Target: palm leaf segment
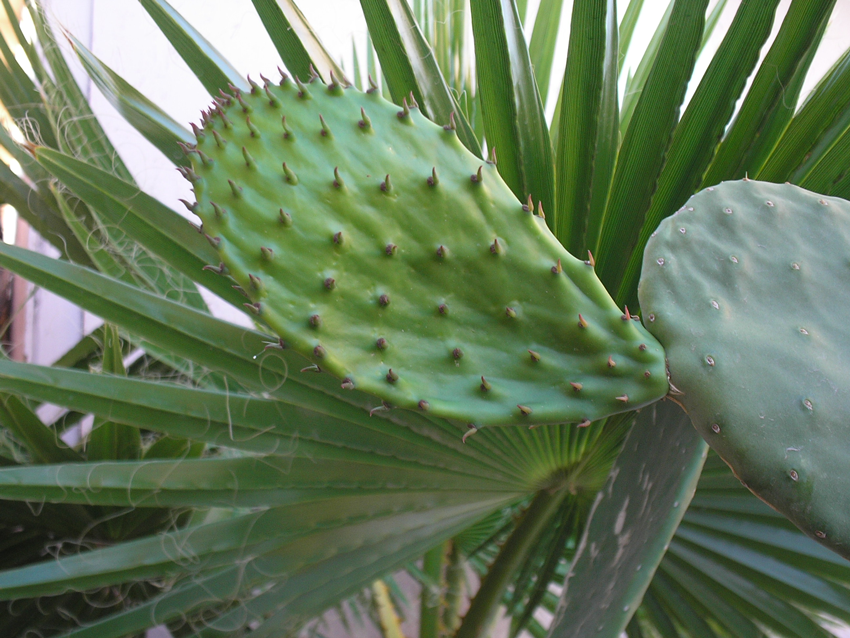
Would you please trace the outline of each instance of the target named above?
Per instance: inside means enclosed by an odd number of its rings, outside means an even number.
[[[347,391],[263,330],[240,328],[209,315],[193,281],[205,285],[238,308],[244,301],[207,264],[216,263],[214,250],[167,206],[138,191],[89,111],[36,5],[30,6],[45,56],[17,35],[34,71],[27,75],[3,42],[2,102],[12,117],[37,125],[43,146],[34,159],[3,128],[0,144],[25,169],[25,180],[2,168],[0,195],[62,252],[59,261],[9,246],[0,248],[2,266],[73,301],[110,322],[52,367],[0,361],[5,437],[0,457],[4,547],[0,591],[14,612],[1,620],[7,636],[35,628],[50,634],[84,621],[74,636],[122,636],[165,621],[179,634],[229,635],[249,622],[259,636],[294,630],[329,606],[452,537],[448,566],[456,565],[458,551],[495,560],[459,635],[483,635],[500,602],[515,616],[514,629],[546,633],[530,613],[539,605],[556,610],[548,585],[563,578],[600,487],[633,421],[626,417],[584,429],[566,425],[484,431],[462,445],[462,426],[424,414],[392,410],[360,391]],[[567,72],[551,144],[559,151],[552,162],[531,66],[552,57],[541,19],[529,59],[518,28],[523,14],[513,3],[471,3],[482,94],[477,96],[458,19],[464,3],[363,2],[371,27],[404,34],[404,48],[375,43],[393,96],[415,95],[425,114],[443,124],[453,111],[462,142],[476,154],[484,132],[520,138],[499,166],[520,200],[533,188],[546,203],[549,226],[575,254],[591,249],[619,302],[634,299],[633,261],[639,257],[647,230],[684,201],[708,168],[717,180],[739,176],[742,133],[730,133],[715,160],[717,132],[723,130],[771,23],[776,3],[744,3],[682,118],[678,115],[692,60],[703,42],[705,3],[676,0],[632,87],[622,146],[618,142],[616,11],[613,2],[576,3]],[[828,635],[816,613],[850,622],[847,566],[804,538],[747,494],[722,467],[710,460],[693,505],[667,551],[643,550],[647,571],[661,560],[656,577],[637,583],[613,603],[638,611],[626,628],[630,636],[759,636],[766,630],[789,636]],[[827,168],[847,162],[846,64],[838,63],[799,112],[774,108],[800,87],[833,3],[796,0],[731,131],[758,130],[761,138],[749,171],[846,197],[847,180]],[[174,162],[184,161],[171,150],[190,134],[76,42],[76,51],[90,75],[123,115]],[[249,86],[195,30],[163,1],[145,0],[143,5],[211,93]],[[293,3],[253,2],[288,69],[303,76],[310,65],[329,81],[331,60]],[[55,436],[86,413],[98,416],[100,451],[68,449]],[[624,205],[630,182],[661,188],[671,207],[657,210],[652,196]],[[33,411],[43,401],[65,406],[67,415],[46,429]],[[55,537],[77,540],[58,560],[38,561],[39,552]],[[623,502],[599,503],[592,514],[597,526],[614,525]],[[580,79],[592,78],[593,104],[572,104]],[[132,346],[145,353],[122,374],[116,363]],[[589,150],[598,159],[591,174],[570,156]],[[672,532],[687,500],[686,495],[663,519]],[[578,202],[569,220],[547,202]],[[662,461],[644,471],[660,480],[672,466]],[[518,526],[501,512],[519,511],[533,497]],[[433,44],[438,65],[416,63]],[[630,619],[629,611],[609,624],[613,636]],[[567,616],[552,631],[575,636]],[[654,425],[644,421],[640,430],[650,443]],[[144,439],[126,439],[127,427],[143,432]],[[370,51],[368,66],[379,79],[378,65]],[[458,571],[436,569],[437,582]],[[616,534],[585,542],[615,543]],[[24,503],[43,503],[42,517]],[[573,575],[566,591],[583,588]],[[701,453],[687,467],[699,469]]]

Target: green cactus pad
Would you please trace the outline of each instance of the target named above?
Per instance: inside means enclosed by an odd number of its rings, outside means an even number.
[[[850,559],[850,321],[850,203],[795,187],[746,180],[724,183],[694,195],[682,209],[662,223],[646,247],[639,296],[647,326],[667,349],[671,386],[683,393],[679,398],[702,436],[723,458],[751,491],[790,519],[808,535]]]
[[[254,85],[253,91],[222,98],[196,129],[197,146],[188,148],[193,167],[184,173],[193,184],[197,202],[190,206],[203,221],[203,230],[220,252],[224,269],[247,294],[246,304],[292,348],[311,359],[319,369],[338,376],[343,387],[367,391],[394,405],[463,420],[476,425],[588,422],[656,400],[668,391],[662,349],[637,321],[615,305],[589,265],[570,256],[550,233],[543,219],[516,199],[491,163],[481,161],[463,147],[452,126],[439,126],[426,119],[415,106],[397,107],[374,91],[364,93],[335,82],[297,83],[285,78],[278,84]]]

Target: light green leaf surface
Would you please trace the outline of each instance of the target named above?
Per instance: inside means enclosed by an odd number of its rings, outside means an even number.
[[[319,458],[362,459],[374,453],[374,463],[403,466],[427,465],[471,475],[487,475],[492,480],[510,480],[509,474],[489,468],[487,463],[458,448],[451,450],[411,428],[404,428],[339,402],[325,402],[310,410],[311,393],[295,386],[288,392],[290,401],[300,396],[301,402],[293,404],[232,392],[199,389],[107,375],[95,375],[75,370],[44,367],[0,360],[0,388],[81,411],[94,413],[103,418],[184,438],[265,454]]]
[[[46,426],[30,408],[16,396],[4,393],[0,397],[0,424],[11,433],[31,455],[34,463],[52,463],[73,462],[82,460],[79,454],[59,439],[57,433]],[[0,359],[0,365],[6,362]]]
[[[668,27],[675,0],[669,0],[667,8],[659,21],[634,73],[629,71],[627,78],[620,114],[620,130],[623,134],[628,128],[638,101],[642,93],[648,77],[658,55],[659,49]],[[637,16],[633,19],[637,20]]]
[[[58,250],[63,257],[77,263],[92,264],[88,254],[71,230],[64,225],[60,211],[53,206],[11,171],[5,163],[0,162],[0,201],[15,208],[21,217]]]
[[[350,498],[341,497],[328,501],[268,509],[227,520],[125,543],[121,546],[102,549],[0,573],[0,598],[5,600],[29,596],[61,593],[71,587],[88,589],[115,584],[142,577],[159,577],[181,572],[201,572],[256,556],[262,571],[266,571],[266,581],[273,575],[283,577],[288,571],[334,552],[325,550],[321,541],[346,539],[345,546],[356,547],[366,540],[398,536],[423,525],[438,524],[441,518],[455,516],[465,510],[480,513],[482,508],[498,506],[505,498],[484,499],[476,504],[474,494],[439,494],[424,496],[400,493],[391,497],[385,494]]]
[[[825,153],[850,126],[850,50],[847,50],[814,90],[794,117],[778,142],[776,147],[758,174],[758,180],[776,182],[792,181],[798,184],[823,157]]]
[[[88,223],[93,221],[90,216],[85,214],[84,205],[75,198],[61,192],[54,186],[52,190],[55,201],[66,225],[86,251],[91,261],[99,271],[131,285],[135,285],[136,281],[132,273],[113,252],[108,242],[103,241],[98,232],[89,227]]]
[[[633,34],[645,0],[629,0],[621,19],[618,30],[619,47],[618,64],[618,74],[622,72],[624,62],[629,50]]]
[[[290,454],[264,457],[125,461],[102,461],[61,465],[0,468],[0,497],[10,500],[129,507],[178,507],[185,506],[235,508],[270,507],[325,500],[342,496],[355,497],[382,494],[414,493],[471,492],[487,495],[515,492],[516,487],[505,482],[417,464],[352,454],[350,461],[343,458],[321,458],[321,446],[303,449],[292,445]],[[304,458],[310,452],[318,452],[315,458]],[[211,429],[220,425],[211,422]]]
[[[106,418],[96,418],[94,422],[86,444],[86,456],[89,461],[110,460],[130,460],[140,458],[142,450],[141,434],[139,429],[123,423],[118,423]],[[114,325],[105,324],[103,333],[104,341],[102,350],[101,373],[119,376],[127,376],[123,360],[123,349],[118,330]]]
[[[30,2],[29,6],[44,58],[49,66],[52,77],[43,77],[39,87],[55,138],[45,137],[41,130],[33,142],[57,148],[82,160],[91,163],[128,181],[133,181],[129,171],[120,156],[112,145],[81,90],[56,41],[51,24],[41,5]]]

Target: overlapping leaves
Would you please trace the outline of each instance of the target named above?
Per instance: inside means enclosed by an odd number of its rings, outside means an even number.
[[[73,636],[122,636],[164,622],[180,635],[231,636],[250,624],[254,636],[285,634],[385,574],[432,550],[423,577],[438,585],[456,581],[464,555],[471,554],[488,576],[459,635],[483,635],[497,606],[503,602],[515,619],[513,630],[545,635],[533,612],[539,606],[556,609],[549,583],[562,581],[583,531],[616,526],[617,503],[590,508],[633,422],[622,418],[581,430],[566,426],[481,432],[462,445],[460,425],[387,408],[370,396],[342,390],[263,330],[240,328],[207,314],[197,283],[242,308],[227,280],[203,269],[214,253],[172,208],[138,191],[76,86],[42,13],[30,3],[40,41],[37,47],[16,36],[34,72],[26,74],[5,42],[0,50],[0,100],[26,136],[43,146],[33,155],[0,128],[0,146],[22,166],[23,179],[0,163],[0,201],[10,204],[62,253],[59,261],[12,247],[0,247],[0,265],[109,321],[53,367],[0,361],[0,464],[1,596],[15,599],[0,626],[4,635],[70,629]],[[702,0],[674,0],[630,84],[620,110],[615,88],[641,3],[631,2],[617,30],[617,2],[574,3],[566,71],[552,128],[544,120],[541,95],[555,90],[543,73],[555,57],[552,23],[564,8],[559,0],[541,3],[528,50],[522,31],[523,1],[362,0],[378,56],[369,51],[368,70],[399,100],[412,91],[428,115],[443,125],[453,113],[462,140],[472,150],[497,147],[499,169],[518,197],[542,202],[549,223],[570,251],[593,254],[614,297],[635,310],[636,265],[649,232],[701,185],[747,172],[841,196],[850,194],[846,55],[828,74],[795,115],[794,102],[835,2],[795,0],[764,62],[757,56],[772,27],[776,2],[744,1],[689,104],[683,102],[692,64],[714,22]],[[639,606],[644,585],[625,588],[611,608],[639,609],[626,628],[629,636],[761,636],[764,629],[787,636],[825,635],[818,613],[850,623],[847,567],[752,498],[716,460],[709,460],[694,501],[666,552],[633,548],[630,559],[650,569],[661,563]],[[294,74],[343,75],[293,1],[252,2],[287,68]],[[137,129],[176,163],[175,145],[189,134],[77,41],[77,55],[101,91]],[[144,7],[211,95],[246,83],[220,53],[163,0],[143,0]],[[70,449],[58,436],[88,414],[97,418],[88,449]],[[439,606],[439,621],[421,625],[423,638],[457,624],[457,597]],[[43,401],[66,407],[67,414],[45,428],[35,411]],[[472,24],[477,79],[466,72],[465,13]],[[746,79],[754,71],[755,79],[724,138]],[[682,511],[672,511],[657,524],[671,534]],[[617,534],[590,539],[604,554]],[[573,635],[568,619],[560,619],[553,635]],[[661,463],[646,475],[659,480],[671,466]],[[645,423],[644,441],[651,443],[654,425]],[[58,551],[56,560],[41,560],[47,549]]]

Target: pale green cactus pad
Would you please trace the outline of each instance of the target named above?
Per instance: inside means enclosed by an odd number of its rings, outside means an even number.
[[[253,91],[222,98],[197,129],[198,145],[188,149],[194,169],[184,172],[193,183],[203,230],[220,252],[225,271],[246,291],[248,306],[292,348],[310,358],[319,369],[338,376],[344,388],[355,388],[377,395],[392,405],[463,420],[476,426],[500,424],[585,423],[654,401],[668,392],[662,348],[631,315],[616,307],[589,264],[569,256],[530,207],[519,202],[499,176],[496,166],[478,159],[461,145],[452,126],[439,126],[426,119],[415,106],[399,108],[372,92],[363,93],[335,82],[301,84],[285,78],[278,84],[254,85]]]
[[[850,279],[850,203],[795,187],[746,180],[724,183],[694,195],[680,211],[663,222],[646,248],[639,294],[646,324],[667,349],[671,385],[683,393],[679,398],[702,436],[725,460],[747,487],[812,537],[850,559]]]

